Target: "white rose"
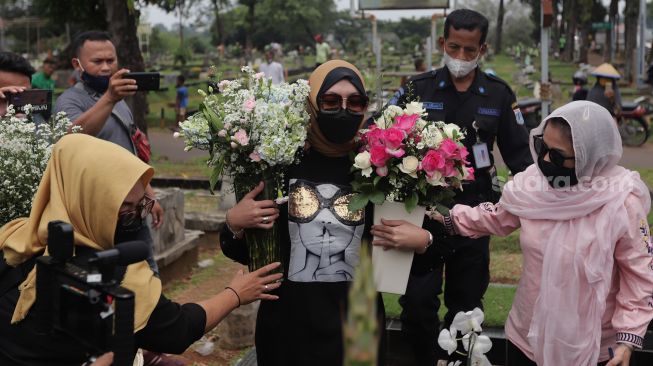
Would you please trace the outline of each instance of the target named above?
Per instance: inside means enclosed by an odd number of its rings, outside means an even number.
[[[386,119],[392,119],[396,116],[404,114],[403,110],[399,107],[395,105],[389,105],[385,110],[383,114],[384,115]]]
[[[416,124],[417,130],[422,131],[426,126],[428,122],[421,118],[417,120]]]
[[[379,128],[384,129],[386,128],[386,122],[384,116],[382,116],[375,120],[375,123]]]
[[[408,104],[407,104],[405,108],[405,113],[408,115],[412,115],[417,114],[421,116],[424,112],[424,110],[422,106],[422,103],[416,102],[412,102]]]
[[[427,177],[427,183],[428,183],[432,186],[441,186],[446,187],[447,185],[442,175],[438,170],[434,171],[431,177]]]
[[[354,167],[355,167],[362,170],[361,174],[366,177],[370,177],[373,170],[371,166],[370,156],[370,152],[365,151],[360,153],[355,157]]]
[[[412,156],[407,156],[402,159],[402,163],[398,165],[398,168],[404,173],[414,178],[417,178],[417,170],[419,163],[418,159],[416,157]]]
[[[459,126],[455,125],[457,124],[449,123],[451,124],[447,124],[443,127],[444,133],[445,135],[450,138],[454,138],[454,131],[456,132],[457,136],[461,135]]]

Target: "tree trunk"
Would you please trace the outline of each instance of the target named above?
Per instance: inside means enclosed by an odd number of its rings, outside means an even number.
[[[576,14],[577,6],[577,0],[568,0],[565,4],[565,12],[568,16],[567,20],[566,35],[566,43],[564,53],[563,60],[568,62],[572,62],[574,57],[575,42],[574,38],[577,24],[577,18]]]
[[[496,32],[495,53],[500,54],[501,52],[502,44],[502,32],[504,16],[504,0],[500,0],[499,5],[498,15],[497,19]]]
[[[107,17],[108,29],[113,36],[113,42],[117,51],[118,57],[121,67],[127,68],[131,71],[144,71],[144,61],[139,46],[137,32],[137,26],[138,12],[133,9],[129,9],[127,0],[104,1]],[[146,95],[142,92],[137,92],[134,96],[126,100],[131,109],[135,123],[142,131],[147,132],[147,125],[145,119],[147,108],[147,102]]]
[[[219,45],[224,45],[226,41],[226,34],[224,28],[224,23],[221,16],[220,12],[222,9],[222,0],[212,0],[214,10],[216,27],[216,40]]]
[[[254,32],[255,26],[255,10],[256,0],[248,0],[244,2],[248,8],[247,19],[247,28],[248,26],[247,32],[245,36],[245,56],[246,62],[252,61],[252,51],[253,47],[252,36]]]
[[[606,31],[606,44],[605,48],[604,59],[608,62],[612,62],[612,49],[613,33],[616,28],[617,30],[616,18],[618,10],[618,0],[611,0],[609,8],[609,22],[612,28]]]
[[[588,50],[590,46],[589,36],[590,34],[591,20],[582,25],[581,31],[580,42],[581,42],[580,46],[579,63],[588,63]]]
[[[551,26],[551,30],[552,34],[551,39],[551,51],[552,49],[554,54],[559,52],[559,39],[561,32],[561,23],[563,22],[558,22],[558,0],[552,0],[553,16],[553,22]]]
[[[625,35],[624,48],[625,73],[629,83],[633,81],[633,61],[635,58],[635,51],[637,48],[637,28],[638,24],[639,0],[626,0],[626,5],[624,13]]]

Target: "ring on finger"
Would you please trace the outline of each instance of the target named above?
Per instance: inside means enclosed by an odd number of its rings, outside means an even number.
[[[268,286],[266,283],[264,286],[264,290],[267,291],[269,290]]]
[[[268,223],[269,219],[269,217],[268,216],[264,216],[261,221],[264,224]]]

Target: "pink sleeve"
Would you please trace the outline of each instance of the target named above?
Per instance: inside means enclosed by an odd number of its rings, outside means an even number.
[[[468,237],[474,238],[491,235],[506,236],[521,226],[518,217],[510,213],[503,208],[500,203],[496,204],[486,202],[474,207],[463,205],[455,205],[450,213],[452,228],[456,234]],[[445,227],[447,225],[445,217]]]
[[[627,233],[617,242],[614,255],[619,275],[619,292],[617,293],[615,311],[611,323],[617,332],[617,342],[630,344],[641,349],[646,328],[653,317],[653,245],[645,211],[640,201],[631,196],[626,202],[630,227]]]

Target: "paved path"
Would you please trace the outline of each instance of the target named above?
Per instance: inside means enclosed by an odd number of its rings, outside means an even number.
[[[152,129],[149,132],[149,136],[152,146],[153,152],[170,161],[180,163],[195,159],[198,157],[208,157],[208,152],[198,150],[184,151],[184,143],[182,138],[174,138],[172,132],[168,130]],[[641,147],[624,147],[624,154],[621,163],[625,167],[634,169],[639,168],[653,168],[653,142],[650,142]],[[502,166],[504,165],[497,147],[495,147],[495,157],[497,161],[497,165]]]

